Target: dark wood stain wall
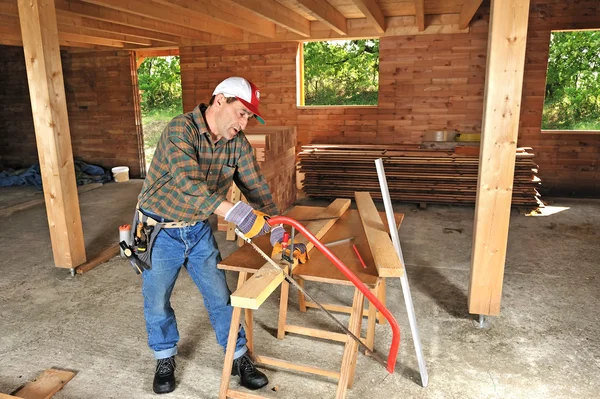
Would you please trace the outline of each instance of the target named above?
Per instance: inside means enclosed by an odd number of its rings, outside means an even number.
[[[130,177],[140,177],[142,163],[138,147],[131,63],[131,54],[127,51],[94,53],[62,53],[62,60],[71,137],[74,157],[78,157],[89,163],[98,165],[108,168],[121,165],[130,167]],[[38,162],[38,158],[24,58],[22,48],[5,46],[0,46],[0,166],[16,168],[26,167]]]
[[[27,75],[23,51],[20,47],[0,46],[0,168],[17,168],[29,166],[38,162],[38,157],[28,85],[27,80]]]

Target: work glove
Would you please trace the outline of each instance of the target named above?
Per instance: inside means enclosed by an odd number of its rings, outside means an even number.
[[[272,255],[271,256],[272,258],[283,251],[283,244],[285,231],[281,224],[272,228],[270,237],[270,241],[273,247]],[[297,259],[300,264],[304,264],[309,258],[306,245],[302,243],[294,243],[294,251],[293,256]],[[287,244],[285,255],[289,257],[290,251],[291,239],[288,239]]]
[[[269,232],[271,228],[267,221],[268,216],[260,211],[255,210],[248,204],[240,201],[235,204],[227,213],[225,216],[226,221],[234,223],[243,234],[250,238],[251,238],[263,235]]]

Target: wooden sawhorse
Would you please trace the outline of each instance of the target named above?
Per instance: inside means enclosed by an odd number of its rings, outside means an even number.
[[[352,385],[354,377],[358,351],[358,344],[346,334],[292,325],[286,323],[288,305],[289,283],[284,281],[281,287],[281,294],[277,337],[283,339],[286,332],[300,334],[345,343],[339,371],[298,364],[285,360],[258,355],[254,353],[253,310],[239,307],[234,308],[222,375],[219,398],[265,398],[262,396],[229,388],[234,352],[243,308],[245,313],[247,344],[250,353],[258,364],[315,374],[338,380],[336,398],[345,398],[347,391]],[[385,280],[378,276],[357,210],[348,210],[344,214],[326,234],[321,241],[326,243],[354,236],[354,242],[368,267],[365,270],[352,249],[352,243],[338,245],[331,249],[360,280],[367,285],[380,300],[385,304]],[[362,339],[363,343],[372,350],[374,345],[375,327],[377,313],[374,306],[369,306],[367,311],[364,310],[364,295],[355,287],[352,307],[327,304],[323,304],[327,310],[351,314],[348,327],[351,332]],[[293,275],[301,285],[305,280],[354,287],[318,250],[310,252],[311,258],[306,264],[296,266]],[[240,272],[238,279],[238,288],[244,283],[250,274],[254,273],[264,264],[264,260],[249,246],[243,246],[221,262],[218,268]],[[324,208],[297,206],[286,215],[298,219],[309,219]],[[270,253],[271,249],[268,237],[258,237],[254,241],[265,253]],[[299,301],[301,311],[306,311],[306,307],[315,307],[300,294]],[[362,318],[367,315],[367,328],[366,337],[361,337]],[[397,214],[396,219],[399,224],[402,220],[402,214]]]

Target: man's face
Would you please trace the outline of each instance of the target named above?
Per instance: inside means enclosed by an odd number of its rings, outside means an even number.
[[[231,103],[227,103],[226,98],[220,93],[215,100],[218,104],[218,110],[215,118],[217,131],[215,133],[217,142],[220,138],[224,138],[227,141],[235,137],[241,130],[245,129],[249,119],[255,115],[250,111],[239,101],[235,101]]]

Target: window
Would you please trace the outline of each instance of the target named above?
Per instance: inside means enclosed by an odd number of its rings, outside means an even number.
[[[379,39],[367,39],[365,40],[344,40],[313,42],[304,43],[302,51],[303,59],[303,81],[301,85],[303,92],[299,97],[299,105],[313,106],[320,105],[377,105],[378,97],[379,62]]]
[[[548,133],[600,133],[600,31],[558,31],[551,34],[542,125],[542,130]]]

